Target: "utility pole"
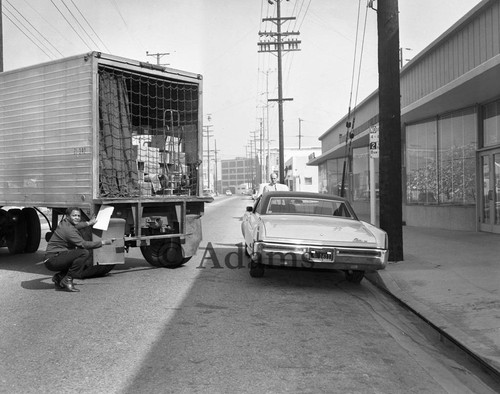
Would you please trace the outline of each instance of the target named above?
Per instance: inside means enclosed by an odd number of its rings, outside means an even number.
[[[209,129],[214,126],[211,125],[206,125],[204,127],[207,139],[207,185],[207,189],[210,190],[210,142],[211,132],[213,132]]]
[[[251,142],[254,154],[252,158],[254,160],[255,156],[258,159],[253,162],[256,176],[256,183],[258,184],[262,183],[262,175],[259,166],[259,154],[258,150],[257,143],[259,133],[259,130],[254,131],[250,132],[252,136]]]
[[[268,36],[272,39],[258,42],[260,48],[258,52],[264,52],[277,53],[278,69],[278,99],[271,99],[267,101],[278,101],[278,106],[279,144],[279,181],[284,184],[284,131],[283,108],[283,101],[291,101],[294,99],[288,98],[283,98],[282,73],[282,52],[299,51],[299,47],[300,41],[296,39],[283,39],[283,37],[301,34],[298,32],[282,32],[282,26],[284,22],[297,19],[294,17],[281,17],[281,0],[267,0],[271,4],[276,3],[277,9],[277,18],[264,18],[263,21],[269,21],[274,23],[277,28],[277,32],[259,32],[259,36]]]
[[[0,0],[0,72],[4,72],[4,68],[3,41],[3,12],[2,14],[3,7],[2,0]]]
[[[389,261],[403,261],[402,212],[402,159],[400,89],[398,0],[379,0],[377,14],[378,42],[379,92],[379,139],[380,143],[379,154],[379,187],[380,227],[388,233],[389,245]]]
[[[214,190],[217,196],[219,194],[218,185],[218,169],[217,156],[218,150],[217,152],[217,147],[216,138],[214,141],[214,148],[215,166],[215,190]]]
[[[411,51],[411,48],[399,48],[399,52],[400,68],[402,68],[404,64],[404,61],[408,61],[411,59],[404,59],[404,50]]]
[[[150,54],[147,50],[146,52],[146,56],[149,56],[156,57],[157,61],[156,65],[163,65],[159,63],[161,58],[162,57],[166,55],[170,55],[170,53],[160,53]],[[162,64],[165,65],[169,65],[167,64]]]
[[[261,183],[264,182],[265,178],[264,169],[265,169],[264,160],[264,144],[264,126],[263,124],[264,118],[260,119],[260,134],[259,138],[260,154],[259,156],[260,160],[260,173]]]
[[[302,137],[301,130],[301,123],[303,120],[304,119],[298,118],[299,124],[299,132],[298,136],[299,142],[299,151],[301,148],[301,141]]]
[[[265,137],[266,145],[266,163],[265,174],[264,178],[265,180],[269,179],[271,171],[270,168],[270,140],[269,117],[269,75],[270,69],[265,72],[266,76],[266,117],[265,115],[266,121],[266,133]]]

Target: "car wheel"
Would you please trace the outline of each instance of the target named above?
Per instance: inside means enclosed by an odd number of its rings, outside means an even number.
[[[262,277],[263,277],[264,273],[264,265],[258,262],[250,261],[250,276],[255,278]]]
[[[347,281],[353,283],[359,284],[362,280],[364,277],[365,272],[363,271],[358,270],[354,270],[352,271],[345,271],[345,276]]]

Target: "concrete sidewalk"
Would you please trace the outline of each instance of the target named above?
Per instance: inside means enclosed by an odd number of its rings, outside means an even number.
[[[488,233],[455,231],[405,226],[403,230],[403,243],[404,261],[391,263],[383,270],[366,276],[369,280],[385,289],[448,336],[489,365],[491,369],[500,375],[500,235]]]

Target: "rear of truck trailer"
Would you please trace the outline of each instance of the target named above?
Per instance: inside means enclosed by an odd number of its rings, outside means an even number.
[[[200,75],[91,51],[82,55],[0,73],[0,207],[0,235],[5,243],[12,234],[6,234],[16,223],[31,221],[16,231],[37,225],[32,210],[46,207],[52,210],[51,228],[55,227],[65,208],[78,205],[89,216],[96,214],[102,205],[114,207],[114,218],[124,220],[124,246],[140,246],[146,258],[162,265],[157,249],[151,253],[151,244],[164,244],[163,240],[177,240],[182,246],[182,255],[194,253],[201,238],[200,218],[209,199],[202,197],[201,167],[202,159],[202,79]],[[20,252],[22,242],[17,242],[13,248]],[[194,238],[194,244],[185,241],[190,238]]]

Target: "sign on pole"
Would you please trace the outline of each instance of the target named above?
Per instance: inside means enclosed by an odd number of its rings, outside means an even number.
[[[370,158],[379,158],[379,129],[378,125],[370,127],[369,143],[369,146]]]

